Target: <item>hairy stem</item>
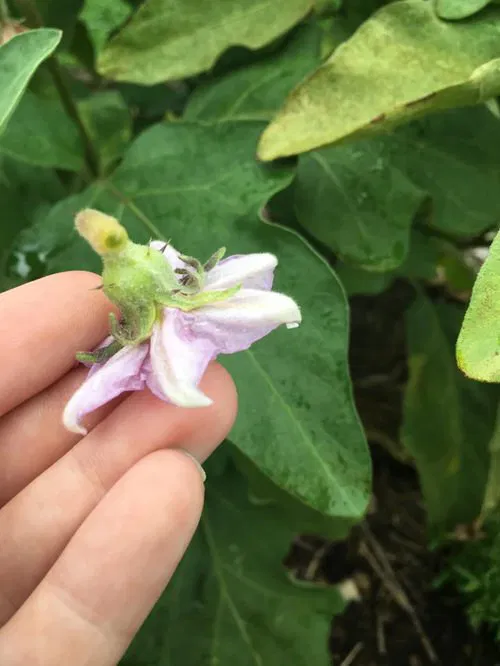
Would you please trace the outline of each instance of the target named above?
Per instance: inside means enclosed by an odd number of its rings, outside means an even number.
[[[50,73],[64,109],[69,116],[75,123],[78,129],[84,151],[85,160],[87,168],[91,175],[95,176],[99,176],[99,166],[98,155],[92,140],[83,122],[70,90],[66,82],[64,74],[55,56],[51,56],[46,63],[46,67]],[[35,28],[43,27],[43,20],[37,8],[35,0],[16,0],[17,5],[30,25]],[[0,2],[5,2],[5,0],[0,0]]]

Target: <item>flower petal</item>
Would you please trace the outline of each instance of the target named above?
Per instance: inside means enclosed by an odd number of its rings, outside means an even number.
[[[162,241],[152,241],[149,246],[161,252],[173,269],[181,268],[185,267],[185,263],[179,258],[179,252],[169,244]]]
[[[102,368],[103,363],[90,363],[79,361],[86,367],[90,368],[89,377],[97,371],[101,366]],[[95,352],[109,345],[114,340],[113,336],[109,335],[94,349],[91,351]]]
[[[256,253],[245,255],[234,255],[223,260],[216,265],[207,275],[205,289],[215,290],[218,289],[226,289],[240,284],[244,287],[250,289],[257,289],[270,290],[273,282],[273,273],[278,262],[276,257],[269,253]]]
[[[125,347],[118,352],[114,356],[101,366],[94,366],[84,382],[66,404],[63,415],[63,423],[68,430],[83,434],[87,432],[80,424],[81,420],[85,414],[93,411],[125,391],[141,390],[145,384],[145,379],[141,371],[143,362],[148,353],[148,344],[143,344],[135,347]]]
[[[301,320],[300,310],[297,304],[288,296],[275,292],[250,289],[241,289],[235,295],[224,301],[200,308],[193,312],[183,314],[193,337],[202,338],[212,342],[218,353],[228,354],[247,349],[254,343],[282,324],[292,327],[297,326]]]
[[[164,312],[164,319],[161,325],[155,325],[151,339],[151,352],[150,357],[152,372],[147,381],[149,389],[158,396],[181,407],[194,407],[207,406],[212,403],[211,399],[200,391],[197,386],[208,364],[215,357],[215,346],[210,340],[193,338],[184,323],[185,313],[172,308],[166,308]]]

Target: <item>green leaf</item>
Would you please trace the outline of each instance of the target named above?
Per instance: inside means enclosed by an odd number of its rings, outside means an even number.
[[[417,187],[396,167],[387,159],[386,139],[378,140],[374,139],[361,144],[342,146],[316,151],[300,158],[295,185],[295,210],[300,224],[317,238],[335,251],[343,260],[354,263],[365,269],[381,271],[392,270],[403,262],[407,253],[410,226],[426,194]]]
[[[331,270],[291,232],[270,226],[258,232],[259,245],[279,256],[280,266],[277,273],[276,288],[291,294],[302,306],[304,322],[300,329],[300,336],[290,337],[287,330],[279,330],[247,352],[222,358],[224,364],[236,379],[240,398],[240,413],[232,434],[232,441],[273,483],[314,510],[332,519],[339,519],[348,524],[360,519],[364,512],[370,491],[369,462],[363,436],[353,409],[350,382],[345,357],[347,345],[347,312],[342,288]],[[243,246],[246,251],[257,250],[256,245]],[[279,351],[287,348],[289,353],[285,356]]]
[[[124,0],[85,0],[83,8],[80,17],[87,29],[94,47],[96,53],[100,52],[106,43],[111,33],[119,27],[130,15],[132,10],[129,4]]]
[[[490,248],[490,252],[479,273],[473,288],[470,304],[466,313],[457,343],[456,353],[458,365],[465,374],[471,378],[486,382],[500,382],[500,234],[497,234]]]
[[[424,200],[431,198],[432,212],[427,224],[450,235],[472,237],[491,227],[497,221],[500,208],[500,175],[496,147],[500,139],[500,122],[484,107],[450,111],[417,121],[383,136],[311,152],[300,157],[296,180],[294,184],[296,215],[302,226],[346,261],[365,269],[383,271],[396,269],[406,256],[410,225]]]
[[[500,122],[484,106],[450,111],[415,122],[392,133],[385,158],[402,171],[415,185],[429,194],[433,204],[430,225],[448,234],[472,237],[495,225],[500,211],[500,172],[497,153],[495,149],[496,142],[500,140]]]
[[[494,429],[497,398],[495,391],[464,378],[456,368],[453,350],[462,315],[461,309],[451,305],[441,305],[436,308],[421,292],[407,314],[407,337],[409,356],[409,378],[405,396],[403,423],[401,436],[403,444],[414,457],[420,477],[431,529],[436,535],[452,529],[458,524],[471,522],[480,514],[489,463],[489,440]]]
[[[61,38],[61,31],[49,29],[41,29],[25,32],[14,37],[0,47],[0,133],[2,132],[20,100],[31,77],[41,63],[54,52]]]
[[[130,141],[132,134],[132,126],[130,112],[121,95],[115,91],[105,91],[92,94],[78,104],[80,114],[87,131],[98,151],[99,157],[99,173],[103,175],[109,170],[124,153]]]
[[[163,596],[122,661],[122,666],[182,666],[198,664],[219,664],[223,666],[274,666],[285,664],[296,666],[328,666],[330,662],[327,647],[331,617],[343,610],[344,604],[335,588],[304,583],[293,585],[281,562],[286,554],[293,535],[279,509],[270,507],[263,508],[252,506],[246,497],[244,481],[237,474],[227,474],[208,483],[205,509],[200,528]]]
[[[179,79],[210,69],[222,53],[230,46],[241,45],[255,50],[263,46],[295,25],[311,8],[311,0],[288,0],[284,4],[275,0],[255,0],[251,3],[246,0],[229,0],[207,3],[202,0],[185,0],[180,4],[175,0],[147,0],[139,9],[127,26],[112,39],[101,53],[98,62],[98,71],[104,76],[115,80],[146,84],[153,84],[168,80]]]
[[[446,19],[453,20],[466,18],[476,13],[488,5],[492,0],[435,0],[435,11],[441,18]]]
[[[73,30],[76,24],[78,15],[83,4],[83,0],[36,0],[36,11],[41,18],[44,25],[53,28],[58,28],[64,32],[64,40],[71,38]]]
[[[167,115],[180,116],[185,106],[186,101],[189,95],[189,86],[184,82],[176,82],[168,84],[158,84],[154,86],[143,86],[132,84],[117,84],[117,88],[130,108],[132,113],[146,119],[153,119],[157,120],[162,119]]]
[[[432,226],[451,234],[472,236],[491,226],[498,216],[500,185],[496,146],[500,139],[500,122],[483,107],[451,111],[415,122],[388,135],[346,146],[339,146],[301,156],[295,188],[295,212],[302,226],[348,261],[372,270],[392,270],[405,259],[410,224],[421,201],[430,196],[433,202]],[[301,78],[317,59],[318,29],[309,25],[300,29],[284,50],[266,61],[235,72],[196,90],[187,107],[185,117],[207,120],[267,118],[291,84],[290,74]]]
[[[487,520],[490,516],[494,516],[500,504],[500,402],[497,409],[497,416],[494,428],[489,445],[490,459],[490,466],[488,476],[481,513],[481,517],[482,521]]]
[[[184,115],[185,119],[217,120],[221,121],[234,120],[270,120],[290,90],[320,63],[319,50],[321,33],[317,25],[312,24],[300,26],[282,51],[272,55],[263,61],[231,73],[196,89],[189,101]]]
[[[432,111],[477,104],[500,93],[500,9],[491,9],[472,21],[460,23],[446,23],[437,18],[430,2],[419,0],[403,0],[384,7],[365,22],[350,39],[339,47],[324,65],[291,93],[284,106],[262,136],[258,152],[260,159],[268,160],[304,152],[359,135],[381,131]]]
[[[177,122],[151,128],[134,143],[120,166],[108,181],[101,181],[80,196],[60,203],[45,220],[22,239],[18,250],[22,253],[22,242],[37,242],[48,255],[48,271],[72,268],[94,268],[98,262],[73,230],[73,214],[88,205],[120,217],[135,240],[145,242],[151,237],[163,237],[193,256],[209,257],[216,247],[226,246],[229,254],[269,251],[280,257],[276,288],[291,294],[302,307],[304,323],[298,330],[278,330],[247,352],[223,358],[235,378],[240,392],[240,413],[232,438],[237,447],[280,487],[315,510],[348,523],[361,518],[369,498],[370,464],[366,444],[353,404],[346,360],[348,331],[347,306],[342,288],[330,267],[293,232],[259,222],[256,213],[274,193],[288,186],[294,174],[289,166],[266,167],[254,161],[255,145],[262,127],[260,123],[223,123],[204,125]]]
[[[354,265],[340,261],[335,264],[335,269],[346,293],[350,297],[358,295],[376,295],[382,293],[391,285],[395,278],[393,271],[379,273],[362,269]]]
[[[57,200],[64,196],[64,191],[54,172],[45,168],[31,166],[0,155],[0,200],[2,204],[2,223],[0,227],[0,289],[7,288],[27,277],[28,265],[26,258],[29,253],[29,249],[25,247],[25,254],[21,256],[15,253],[10,256],[9,267],[7,262],[12,244],[17,235],[37,219],[47,213]],[[40,258],[31,257],[30,261],[35,259],[40,263]]]
[[[353,520],[333,518],[288,492],[285,488],[281,487],[263,471],[239,448],[231,442],[227,440],[228,453],[237,468],[245,477],[249,485],[249,496],[252,502],[258,506],[277,505],[282,509],[284,522],[296,533],[315,535],[336,541],[346,538],[352,526]]]
[[[338,12],[342,5],[342,0],[314,0],[314,7],[315,11],[321,15],[328,16],[334,14]]]
[[[425,280],[430,281],[436,279],[438,266],[442,255],[442,245],[441,240],[416,229],[412,229],[410,236],[410,246],[408,254],[404,262],[393,272],[396,276],[408,278],[412,280]]]
[[[361,294],[375,295],[381,293],[390,286],[395,279],[402,278],[425,280],[431,280],[435,279],[441,255],[441,242],[435,238],[424,234],[414,228],[410,234],[410,242],[408,254],[405,260],[397,269],[383,273],[364,270],[358,266],[338,261],[335,265],[336,272],[346,292],[350,296]]]
[[[57,168],[73,171],[80,171],[84,166],[81,141],[78,131],[73,123],[66,114],[58,100],[42,99],[27,90],[20,102],[4,132],[0,137],[0,154],[8,156],[33,165]]]

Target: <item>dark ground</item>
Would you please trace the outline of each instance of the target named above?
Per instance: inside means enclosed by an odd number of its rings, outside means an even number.
[[[299,576],[333,582],[351,581],[351,587],[358,590],[361,600],[352,602],[345,613],[333,621],[330,644],[333,666],[500,666],[500,647],[487,632],[476,634],[468,625],[460,596],[453,587],[438,588],[433,584],[443,565],[443,554],[429,550],[426,533],[425,513],[415,471],[397,444],[406,371],[403,314],[412,298],[411,286],[398,282],[389,291],[377,297],[357,297],[351,301],[351,370],[354,381],[357,405],[370,440],[374,467],[373,500],[365,523],[353,530],[348,542],[329,543],[316,538],[301,537],[295,544],[290,558]]]

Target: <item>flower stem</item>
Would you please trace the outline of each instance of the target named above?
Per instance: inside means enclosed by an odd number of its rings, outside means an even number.
[[[53,82],[61,101],[63,107],[68,115],[75,123],[79,132],[87,168],[92,176],[99,176],[99,162],[98,155],[93,142],[84,124],[66,81],[62,70],[56,57],[52,56],[46,62],[46,66],[52,78]],[[16,3],[30,25],[35,28],[43,27],[43,20],[37,8],[35,0],[16,0]],[[0,0],[0,3],[5,3],[6,0]]]

